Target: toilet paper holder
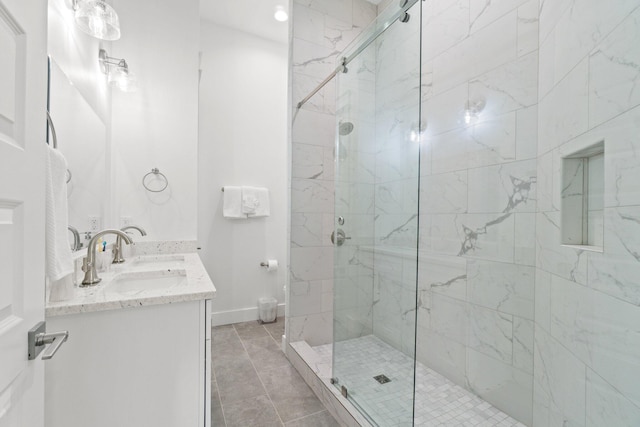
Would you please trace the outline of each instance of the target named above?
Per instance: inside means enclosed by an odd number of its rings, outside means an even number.
[[[273,260],[269,260],[261,262],[259,266],[266,268],[266,270],[270,272],[272,271],[276,271],[278,268],[278,261],[274,259]]]

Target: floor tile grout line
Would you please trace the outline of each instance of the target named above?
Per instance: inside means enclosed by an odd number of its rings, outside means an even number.
[[[309,414],[303,416],[289,421],[287,422],[299,421],[306,418],[319,414],[323,412],[328,412],[328,410],[326,408],[319,411]]]
[[[266,394],[283,427],[284,427],[284,422],[273,401],[271,396],[258,372],[252,359],[247,350],[244,342],[238,333],[236,329],[234,323],[233,328],[237,335],[244,350],[247,355],[250,362]]]
[[[280,349],[282,351],[281,347],[281,343],[279,343],[267,328],[264,323],[263,325],[262,323],[263,328],[267,331],[268,336],[271,337],[276,344]],[[284,353],[286,358],[286,354],[284,351],[283,353],[283,355]],[[277,320],[276,321],[277,323]],[[287,359],[288,361],[288,358]]]
[[[242,339],[235,328],[234,324],[230,324],[236,336],[243,348],[243,350],[252,365],[252,367],[262,386],[265,393],[269,399],[270,402],[276,411],[276,413],[282,422],[281,418],[277,412],[269,394],[268,394],[267,390],[258,374],[254,364],[246,348]],[[222,399],[219,394],[219,398],[222,411],[223,417],[225,423],[225,427],[227,426],[226,417],[224,414],[224,404],[222,403]],[[229,403],[235,403],[241,400]],[[215,369],[211,370],[215,372]],[[259,396],[254,396],[257,397]]]
[[[257,369],[253,359],[247,349],[245,341],[250,341],[257,337],[253,337],[242,338],[236,327],[239,323],[230,325],[234,331],[235,335],[241,343],[244,352],[247,356],[262,386],[264,391],[276,413],[283,427],[285,426],[285,422],[283,421],[282,417],[273,401],[271,394],[268,390],[260,374]],[[300,420],[328,411],[324,406],[322,410],[308,414],[302,416],[288,421],[291,422]],[[278,342],[264,324],[261,324],[267,334],[268,337],[272,339],[274,343],[283,354],[282,350],[278,344]],[[226,426],[226,417],[224,417],[224,409],[220,395],[219,397],[221,406],[223,410],[223,417]],[[284,353],[285,359],[286,359],[289,364],[291,363]],[[215,377],[215,368],[213,371]]]

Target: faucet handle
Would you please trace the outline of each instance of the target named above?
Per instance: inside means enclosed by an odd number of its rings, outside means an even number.
[[[124,263],[125,261],[123,254],[122,237],[118,236],[114,245],[113,250],[113,259],[112,263],[115,264]],[[130,239],[132,242],[133,243],[132,239]]]

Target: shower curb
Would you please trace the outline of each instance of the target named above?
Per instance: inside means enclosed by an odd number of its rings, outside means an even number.
[[[298,372],[330,413],[342,427],[373,427],[348,400],[344,398],[334,386],[330,382],[330,378],[331,366],[321,366],[313,362],[314,359],[319,359],[314,350],[304,340],[299,342],[291,343],[287,346],[287,357]]]

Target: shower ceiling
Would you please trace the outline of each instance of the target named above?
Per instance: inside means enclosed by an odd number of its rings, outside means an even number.
[[[200,0],[200,15],[202,19],[224,26],[232,28],[274,41],[281,43],[288,43],[288,22],[278,22],[273,18],[276,6],[284,6],[286,10],[288,7],[288,0]]]
[[[288,43],[288,22],[277,22],[273,17],[276,6],[288,7],[289,0],[200,0],[200,17],[216,24],[232,28],[252,34],[281,43]],[[366,0],[375,5],[383,3],[388,4],[389,0]]]

